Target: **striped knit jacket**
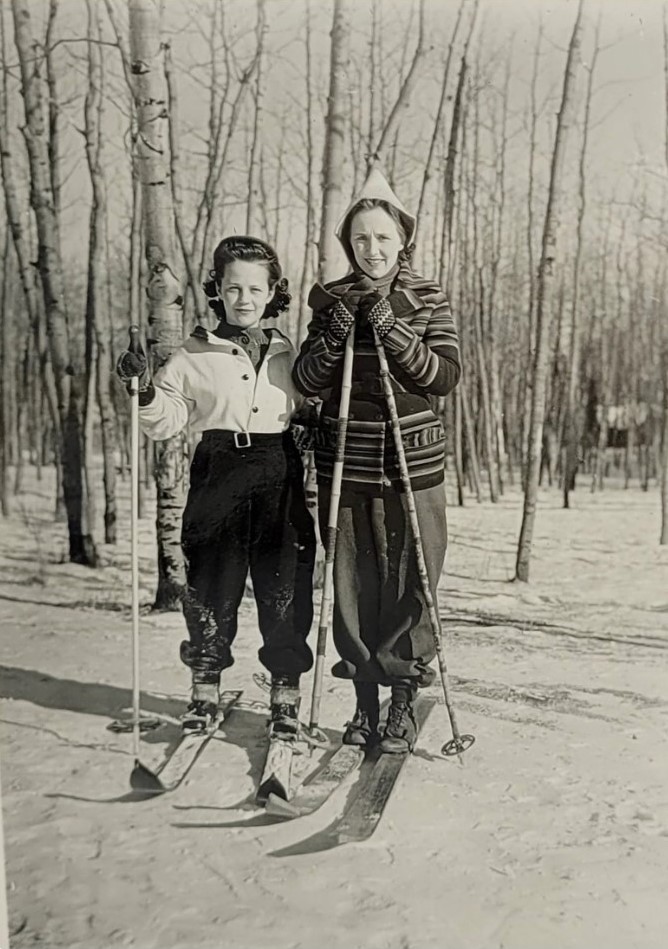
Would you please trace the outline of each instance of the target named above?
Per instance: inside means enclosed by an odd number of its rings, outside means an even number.
[[[402,264],[387,297],[395,321],[384,340],[400,422],[404,448],[413,490],[419,490],[442,483],[444,471],[445,436],[442,424],[432,409],[430,397],[446,396],[456,385],[460,376],[459,344],[455,325],[446,296],[438,286],[414,273],[407,264]],[[355,352],[349,421],[344,462],[344,487],[378,496],[388,484],[401,491],[400,473],[371,328],[358,319],[355,331]],[[316,436],[315,459],[319,483],[331,481],[334,460],[343,360],[345,345],[333,339],[328,332],[329,313],[334,302],[345,295],[356,275],[349,275],[325,286],[315,284],[309,297],[313,317],[293,370],[294,384],[305,396],[324,399]]]

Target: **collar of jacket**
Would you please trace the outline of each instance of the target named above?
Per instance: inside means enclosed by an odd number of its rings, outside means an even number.
[[[395,315],[405,315],[420,309],[424,306],[419,290],[432,290],[435,285],[414,274],[407,265],[401,265],[389,296],[393,301],[393,310],[400,310]],[[308,306],[315,312],[326,309],[335,303],[359,278],[352,272],[326,285],[316,283],[311,289],[308,299]],[[394,305],[400,300],[399,307]]]
[[[228,347],[238,341],[238,337],[244,332],[243,327],[238,327],[240,333],[223,337],[215,335],[213,332],[198,324],[191,334],[191,337],[215,347]],[[268,346],[267,354],[272,354],[283,351],[288,351],[293,348],[290,342],[278,329],[274,328],[261,329]]]

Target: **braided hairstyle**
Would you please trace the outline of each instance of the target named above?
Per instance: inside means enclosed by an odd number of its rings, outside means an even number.
[[[379,207],[389,216],[395,225],[404,245],[398,256],[399,262],[411,265],[415,247],[415,243],[407,244],[409,225],[397,207],[382,199],[374,198],[363,198],[355,204],[348,213],[342,228],[341,238],[347,248],[351,246],[350,234],[354,217],[358,212]]]
[[[218,286],[223,277],[226,265],[234,261],[259,262],[267,267],[269,287],[274,290],[274,295],[267,305],[262,319],[275,318],[288,309],[291,299],[291,295],[288,290],[288,281],[282,274],[282,270],[276,252],[270,244],[251,236],[231,236],[223,239],[216,248],[213,255],[213,269],[209,271],[209,279],[203,285],[204,292],[208,298],[208,304],[219,319],[225,319],[225,308],[218,295]]]

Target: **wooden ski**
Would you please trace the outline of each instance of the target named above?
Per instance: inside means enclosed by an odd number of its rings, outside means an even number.
[[[167,754],[155,772],[161,786],[157,793],[171,792],[179,787],[209,742],[213,738],[228,714],[241,697],[243,691],[228,691],[222,692],[217,715],[210,727],[202,734],[186,734],[182,736],[173,750]],[[144,789],[139,780],[134,784],[131,780],[136,791],[142,792]]]
[[[271,738],[269,742],[263,771],[256,797],[258,803],[264,804],[270,797],[288,802],[291,791],[292,763],[295,750],[295,739]]]
[[[359,767],[364,759],[364,750],[355,746],[341,745],[328,760],[309,776],[298,789],[291,800],[270,792],[266,799],[266,812],[279,818],[291,819],[312,813],[320,807],[351,773]]]
[[[377,749],[368,754],[362,765],[359,779],[353,789],[344,812],[327,828],[304,840],[272,854],[274,856],[284,856],[304,854],[330,849],[347,843],[364,841],[373,834],[381,819],[386,805],[409,755],[382,754]],[[416,723],[419,733],[436,702],[433,698],[419,696],[415,704]]]

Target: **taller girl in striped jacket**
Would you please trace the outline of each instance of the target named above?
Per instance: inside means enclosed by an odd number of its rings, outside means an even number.
[[[353,680],[357,700],[354,718],[349,722],[343,740],[349,744],[368,745],[378,740],[379,686],[391,686],[391,705],[380,747],[385,752],[402,753],[413,749],[416,733],[413,705],[417,689],[433,681],[433,671],[427,667],[436,654],[430,623],[420,583],[406,503],[375,348],[373,329],[382,340],[387,355],[423,542],[429,580],[434,595],[443,567],[447,542],[444,482],[445,437],[442,424],[432,409],[430,397],[446,396],[457,384],[460,374],[459,347],[455,326],[445,294],[437,284],[416,274],[411,265],[411,244],[415,231],[415,218],[406,211],[379,170],[373,170],[336,229],[352,270],[331,284],[314,286],[308,299],[314,315],[293,371],[294,382],[303,395],[323,398],[315,449],[322,534],[327,521],[335,447],[345,341],[351,329],[355,335],[353,379],[334,570],[335,599],[333,624],[334,642],[340,657],[332,674]]]

